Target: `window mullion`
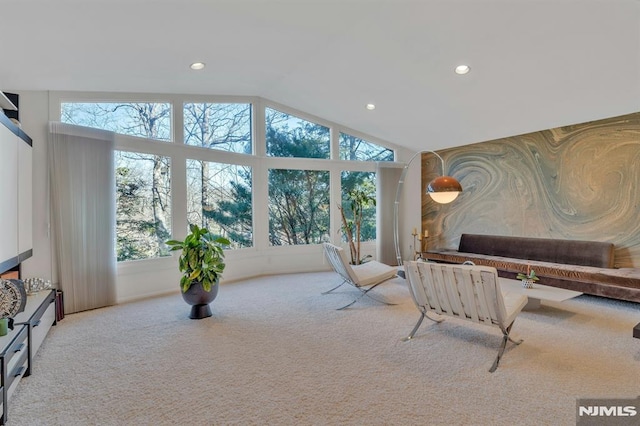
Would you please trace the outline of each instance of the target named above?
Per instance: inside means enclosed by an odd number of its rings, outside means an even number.
[[[252,116],[252,139],[253,153],[258,157],[265,157],[266,155],[265,109],[263,100],[260,98],[253,103]]]
[[[173,100],[172,104],[173,136],[173,142],[180,145],[184,144],[184,100],[181,98]]]
[[[172,206],[172,220],[173,238],[181,240],[185,238],[188,230],[187,219],[187,190],[186,167],[186,158],[183,151],[171,156],[171,176]]]

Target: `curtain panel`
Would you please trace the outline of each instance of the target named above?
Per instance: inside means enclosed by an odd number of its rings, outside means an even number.
[[[52,222],[55,259],[58,286],[64,293],[64,312],[72,313],[112,305],[116,303],[115,206],[114,136],[111,132],[55,122],[49,122],[49,164]]]

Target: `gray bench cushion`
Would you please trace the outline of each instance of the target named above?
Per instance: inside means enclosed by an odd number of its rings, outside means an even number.
[[[526,272],[528,266],[535,270],[542,283],[594,295],[636,302],[640,302],[640,268],[613,268],[614,256],[614,244],[598,242],[544,239],[468,234],[462,234],[459,251],[453,250],[423,253],[423,257],[428,260],[450,263],[460,263],[471,261],[479,265],[491,266],[497,269],[500,276],[514,279],[519,272]]]
[[[614,244],[604,242],[537,238],[515,237],[471,234],[462,234],[458,251],[460,252],[481,254],[555,263],[610,268],[614,267]]]

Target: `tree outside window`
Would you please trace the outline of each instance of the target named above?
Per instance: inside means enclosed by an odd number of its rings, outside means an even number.
[[[162,141],[171,141],[171,129],[172,111],[170,103],[141,103],[132,102],[128,103],[61,103],[61,122],[112,131],[116,133]]]
[[[391,150],[382,146],[375,144],[345,133],[340,133],[339,142],[340,160],[357,161],[394,161],[394,152]]]
[[[321,243],[329,237],[329,171],[278,169],[270,169],[269,174],[269,239],[271,245],[284,245],[317,244]]]
[[[326,159],[330,158],[330,132],[328,128],[270,108],[265,108],[267,153],[269,156],[282,157],[317,158],[321,158]]]
[[[375,172],[342,171],[341,175],[342,197],[342,208],[346,213],[351,211],[351,202],[353,198],[350,194],[359,193],[366,198],[376,200],[376,186],[375,184],[376,176]],[[360,235],[361,241],[372,241],[376,239],[376,207],[375,203],[369,203],[363,208],[362,215],[362,221],[360,227]]]
[[[293,245],[322,243],[329,235],[329,171],[286,169],[270,169],[268,177],[269,189],[269,241],[271,245]],[[330,133],[328,128],[270,108],[265,109],[267,154],[271,156],[328,159],[330,155]]]
[[[116,253],[118,261],[136,260],[171,255],[164,242],[171,237],[171,204],[170,181],[170,163],[168,158],[154,155],[120,151],[115,152],[116,187]]]
[[[252,119],[251,104],[241,103],[185,103],[183,108],[184,118],[184,138],[185,144],[202,147],[222,150],[232,152],[248,154],[252,154],[252,144],[251,123]]]
[[[251,168],[247,166],[208,162],[197,160],[187,160],[187,186],[188,222],[209,229],[214,236],[221,236],[231,240],[231,248],[251,247],[253,243],[252,216],[252,195]]]

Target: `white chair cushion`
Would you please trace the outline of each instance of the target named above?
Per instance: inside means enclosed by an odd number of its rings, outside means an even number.
[[[369,286],[385,281],[394,277],[397,273],[397,268],[395,267],[384,264],[377,261],[370,261],[360,265],[351,265],[351,268],[358,278],[358,286]]]
[[[512,324],[515,318],[528,302],[527,296],[513,293],[503,293],[503,297],[505,309],[507,316],[504,322],[507,326],[508,325]]]

